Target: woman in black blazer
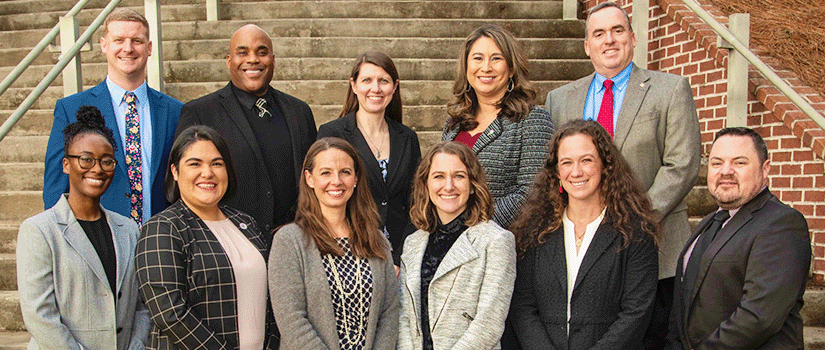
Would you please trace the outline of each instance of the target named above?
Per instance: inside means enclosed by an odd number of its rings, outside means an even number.
[[[631,170],[605,130],[595,121],[576,120],[562,126],[551,141],[549,153],[522,213],[511,228],[516,236],[519,257],[516,282],[509,316],[519,341],[524,349],[643,349],[642,340],[649,323],[656,291],[658,267],[657,248],[657,220],[645,193],[641,190]]]
[[[409,214],[409,196],[411,188],[411,181],[421,156],[418,138],[414,131],[402,124],[402,106],[398,72],[391,58],[379,51],[368,51],[357,58],[352,68],[346,100],[338,119],[319,126],[317,138],[336,137],[344,139],[354,146],[366,166],[370,189],[382,220],[381,229],[390,241],[392,249],[393,260],[397,273],[404,241],[409,234],[415,231],[415,227],[411,224]]]
[[[215,130],[205,126],[192,126],[183,131],[176,139],[171,150],[165,183],[167,199],[174,204],[152,217],[142,228],[142,234],[136,249],[135,259],[140,291],[152,316],[153,325],[148,349],[277,349],[278,335],[268,298],[266,266],[269,245],[259,231],[255,222],[249,215],[218,203],[235,192],[236,180],[227,145]]]

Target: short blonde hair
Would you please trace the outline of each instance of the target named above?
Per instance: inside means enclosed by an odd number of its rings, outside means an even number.
[[[112,22],[118,21],[133,22],[139,22],[144,26],[146,30],[146,35],[148,39],[149,35],[149,24],[145,17],[139,13],[131,9],[127,8],[117,8],[112,11],[105,19],[103,25],[103,36],[105,37],[108,32],[108,25]]]

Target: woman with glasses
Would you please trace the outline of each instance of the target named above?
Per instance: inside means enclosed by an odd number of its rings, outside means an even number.
[[[111,184],[116,165],[113,133],[105,125],[99,110],[91,106],[83,106],[78,109],[76,122],[69,124],[63,131],[65,141],[62,168],[69,179],[69,193],[62,195],[53,207],[27,220],[20,226],[17,244],[17,272],[21,309],[26,327],[31,336],[29,349],[47,348],[64,349],[144,349],[150,323],[148,314],[138,296],[133,257],[140,230],[133,220],[101,207],[100,198]]]

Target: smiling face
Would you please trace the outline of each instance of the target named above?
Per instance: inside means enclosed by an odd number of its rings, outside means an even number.
[[[272,51],[272,43],[267,33],[257,26],[250,24],[238,29],[230,39],[230,50],[227,56],[226,64],[229,71],[232,83],[238,88],[258,96],[262,96],[266,93],[273,75],[273,67],[274,55]]]
[[[180,196],[187,206],[197,213],[209,212],[214,210],[226,192],[228,185],[228,172],[222,155],[211,141],[198,140],[191,144],[183,153],[178,165],[172,164],[171,171],[180,191]]]
[[[603,201],[599,187],[602,175],[603,165],[596,146],[589,135],[575,134],[564,138],[560,141],[557,153],[559,178],[564,191],[568,193],[569,205],[601,205]]]
[[[391,76],[382,68],[374,64],[365,62],[360,65],[358,76],[354,79],[350,78],[351,87],[353,92],[357,97],[359,108],[358,112],[379,115],[383,116],[386,108],[391,101],[397,85],[397,81],[393,81]]]
[[[467,59],[467,68],[466,75],[469,83],[475,91],[478,96],[494,101],[499,101],[504,95],[507,89],[509,78],[513,75],[502,52],[493,39],[485,36],[481,36],[471,46]]]
[[[120,85],[128,85],[124,88],[132,88],[133,83],[142,84],[145,79],[145,69],[148,58],[151,54],[152,44],[148,36],[148,28],[144,27],[142,23],[131,21],[111,21],[107,27],[107,34],[100,39],[101,51],[106,55],[108,68],[108,76],[116,83]]]
[[[306,183],[314,192],[319,202],[322,212],[333,210],[345,210],[347,202],[353,195],[357,180],[357,176],[355,172],[354,161],[348,154],[341,150],[334,148],[330,148],[318,153],[314,158],[312,171],[308,170],[303,171]]]
[[[430,200],[433,204],[442,223],[449,223],[459,215],[466,209],[469,196],[471,192],[471,185],[468,171],[466,166],[457,155],[446,153],[438,153],[433,156],[430,167],[427,179],[427,188]]]
[[[596,72],[608,78],[614,77],[631,63],[633,56],[633,50],[636,45],[635,34],[630,31],[630,26],[625,15],[619,9],[612,7],[608,7],[591,14],[587,21],[586,38],[584,44],[585,52],[590,58]]]
[[[97,201],[105,192],[111,183],[114,172],[114,169],[107,171],[103,171],[100,164],[100,161],[96,161],[94,166],[90,169],[83,169],[79,163],[80,160],[76,158],[63,158],[62,164],[64,173],[68,174],[69,180],[69,197],[83,197]],[[94,133],[85,133],[76,136],[75,140],[67,150],[67,155],[83,155],[99,159],[110,157],[114,158],[114,151],[112,145],[101,135]]]
[[[770,161],[768,160],[761,164],[754,144],[751,138],[747,136],[727,135],[718,138],[714,143],[710,152],[708,167],[708,189],[720,208],[727,210],[739,208],[753,198],[767,185],[767,181],[770,170]]]

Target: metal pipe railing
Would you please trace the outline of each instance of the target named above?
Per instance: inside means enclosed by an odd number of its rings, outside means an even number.
[[[31,64],[45,49],[48,45],[54,41],[60,30],[60,23],[57,23],[50,31],[33,49],[9,74],[0,84],[0,97],[14,82]],[[91,0],[81,0],[73,7],[69,11],[65,16],[74,16]]]
[[[83,33],[78,40],[50,71],[46,76],[34,89],[21,104],[0,127],[0,142],[4,138],[15,124],[30,107],[35,101],[56,78],[61,73],[63,69],[78,53],[84,44],[89,40],[105,19],[122,0],[112,0]]]
[[[767,79],[773,84],[803,112],[821,128],[825,131],[825,118],[807,101],[792,88],[768,66],[763,62],[745,45],[740,41],[724,26],[717,21],[694,0],[681,0],[687,6],[712,28],[720,37],[726,41],[746,59]]]

